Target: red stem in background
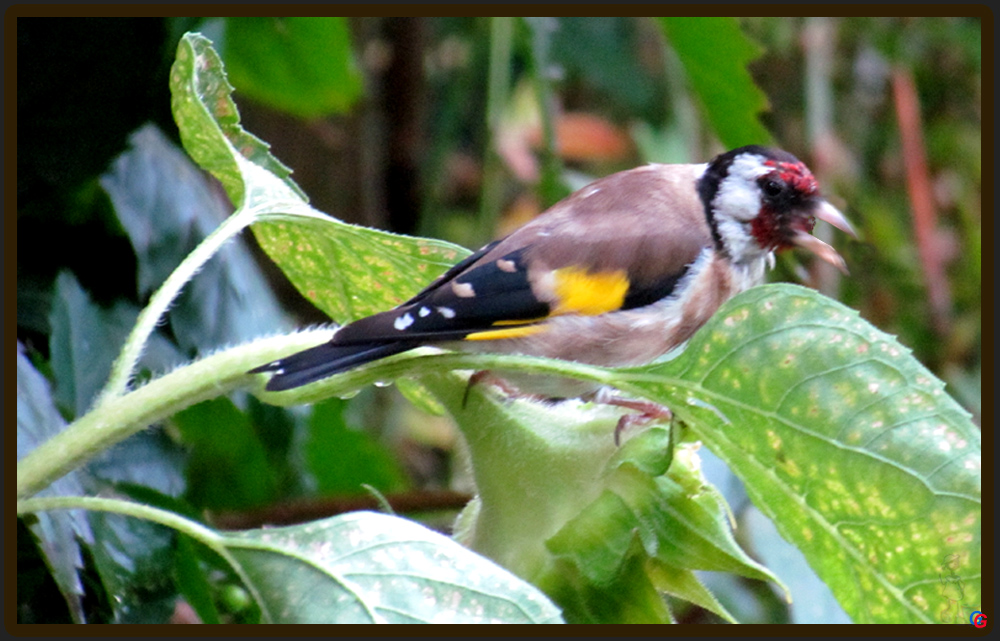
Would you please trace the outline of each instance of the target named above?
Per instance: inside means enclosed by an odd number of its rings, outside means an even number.
[[[913,216],[914,234],[927,288],[933,329],[940,337],[947,334],[950,323],[951,297],[936,232],[937,217],[927,164],[921,121],[919,100],[912,75],[908,69],[895,68],[892,73],[892,87],[900,132],[907,185]]]
[[[213,526],[223,530],[240,530],[258,528],[266,525],[275,526],[299,524],[359,510],[376,510],[380,508],[379,500],[374,495],[358,495],[360,496],[306,498],[239,512],[233,511],[213,513],[208,517]],[[418,491],[388,494],[383,497],[395,513],[404,513],[462,509],[472,498],[469,494],[447,490],[422,490]]]
[[[839,22],[837,18],[813,17],[806,19],[801,37],[806,64],[804,75],[805,87],[807,135],[813,171],[823,185],[831,183],[838,144],[834,130],[834,106],[833,73]],[[837,298],[841,279],[840,272],[832,265],[820,260],[814,260],[809,264],[810,278],[808,284],[830,297]],[[829,225],[820,225],[814,231],[817,237],[831,245],[834,241],[834,233]]]

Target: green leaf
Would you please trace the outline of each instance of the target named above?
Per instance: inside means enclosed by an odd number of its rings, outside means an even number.
[[[193,544],[188,537],[181,535],[177,537],[173,574],[175,583],[180,593],[196,612],[203,623],[212,624],[220,622],[218,610],[211,595],[211,587],[201,567]]]
[[[733,623],[737,622],[733,616],[719,601],[715,596],[702,582],[694,571],[683,569],[662,562],[657,559],[652,559],[647,565],[647,573],[651,581],[660,591],[699,606],[704,609],[717,614],[720,618]]]
[[[345,18],[329,17],[293,18],[251,18],[226,18],[224,57],[233,83],[241,93],[262,103],[303,118],[311,119],[347,111],[362,95],[362,76],[352,54],[349,26]]]
[[[590,506],[568,521],[564,527],[545,543],[556,557],[571,561],[577,568],[582,580],[598,586],[609,584],[621,575],[627,558],[636,551],[632,549],[638,533],[635,528],[637,522],[628,505],[614,492],[606,490]]]
[[[29,525],[75,620],[83,623],[83,610],[79,601],[84,589],[76,574],[83,565],[80,550],[81,541],[91,550],[95,566],[107,592],[120,598],[109,602],[115,617],[123,621],[146,617],[161,622],[162,604],[147,609],[144,605],[152,594],[168,596],[171,590],[157,578],[169,564],[168,543],[156,537],[159,526],[114,518],[100,519],[77,510],[66,512],[42,513]],[[146,432],[103,452],[85,468],[72,471],[39,492],[38,496],[69,496],[106,490],[106,479],[137,480],[168,490],[177,488],[176,462],[171,460],[175,450],[160,442],[155,433]],[[63,429],[63,422],[52,403],[45,382],[18,352],[18,460]],[[73,378],[84,382],[75,389],[87,389],[86,356],[99,360],[87,347],[97,348],[107,341],[104,332],[115,331],[114,322],[104,322],[105,313],[93,306],[71,278],[62,274],[60,281],[61,298],[57,304],[73,310],[68,321],[76,328],[68,360],[73,361],[75,370],[84,369]]]
[[[28,524],[38,543],[46,564],[66,601],[74,621],[84,623],[84,615],[81,600],[84,591],[77,572],[84,566],[79,541],[87,543],[93,542],[93,534],[83,511],[74,511],[38,514],[36,519]],[[16,444],[18,461],[44,441],[63,430],[65,423],[55,406],[47,381],[31,364],[23,353],[24,346],[18,341],[16,345],[16,385],[17,419]],[[74,471],[63,476],[41,491],[38,495],[80,495],[84,493],[83,481],[78,473]]]
[[[333,219],[289,217],[282,220],[254,224],[253,230],[261,246],[278,265],[300,293],[337,322],[344,323],[396,306],[415,294],[469,252],[463,248],[441,241],[403,236],[347,224]]]
[[[631,466],[652,477],[659,476],[666,473],[670,467],[673,460],[673,454],[676,443],[671,430],[658,426],[653,426],[630,438],[626,439],[615,453],[608,465],[608,469],[615,470],[623,466]]]
[[[175,62],[171,69],[172,108],[185,148],[196,161],[219,179],[237,209],[191,251],[156,291],[140,314],[119,355],[101,397],[103,402],[119,397],[127,392],[137,362],[157,324],[186,284],[224,244],[257,218],[273,211],[294,212],[307,216],[317,215],[308,206],[301,191],[288,177],[289,171],[271,156],[266,145],[243,130],[239,124],[239,116],[230,97],[231,90],[218,57],[206,39],[196,34],[186,34],[181,40]]]
[[[649,553],[669,565],[680,568],[731,572],[754,578],[777,581],[773,575],[746,555],[735,542],[730,531],[727,513],[711,490],[692,495],[669,476],[650,477],[628,468],[621,468],[614,480],[615,488],[634,514],[635,525]]]
[[[290,177],[291,171],[270,154],[268,145],[240,127],[238,110],[230,95],[233,89],[228,81],[221,61],[208,40],[199,34],[188,33],[181,38],[170,76],[173,115],[179,129],[184,147],[198,165],[210,172],[220,181],[235,206],[239,207],[251,204],[247,197],[246,173],[250,172],[259,176],[247,162],[277,178],[284,186],[270,185],[272,195],[279,199],[287,199],[292,195],[305,202],[306,196]]]
[[[943,385],[894,339],[859,319],[856,312],[813,291],[788,284],[756,287],[725,304],[674,359],[640,368],[612,370],[534,358],[488,355],[405,355],[330,379],[328,391],[404,375],[418,375],[452,413],[468,441],[480,500],[475,518],[465,523],[468,544],[523,576],[534,577],[545,565],[545,552],[537,547],[600,495],[602,486],[594,481],[593,470],[605,469],[612,454],[592,439],[602,430],[608,441],[614,421],[573,402],[548,407],[519,400],[500,401],[475,386],[465,404],[463,379],[430,374],[443,369],[508,370],[577,377],[603,383],[665,405],[740,476],[754,502],[803,553],[855,622],[932,622],[948,616],[957,595],[975,604],[981,597],[981,436],[965,412],[944,392]],[[680,491],[662,477],[656,479],[657,492],[638,492],[647,482],[638,475],[630,490],[635,512],[654,524],[664,521],[672,508],[660,507],[660,494]],[[714,543],[723,541],[720,517],[709,520],[695,512],[681,519]],[[663,543],[662,553],[684,558],[688,549],[644,533],[643,544]],[[730,563],[699,554],[698,563]],[[673,479],[688,494],[693,485]],[[716,502],[712,491],[697,501]],[[716,509],[702,503],[691,510]]]
[[[147,124],[133,132],[129,139],[129,148],[117,157],[100,179],[101,186],[109,196],[117,216],[131,243],[137,259],[138,295],[143,298],[155,290],[198,243],[197,233],[206,223],[198,223],[199,217],[211,216],[213,228],[225,215],[219,216],[218,198],[213,198],[203,173],[196,169],[184,154],[175,150],[155,125]],[[211,213],[205,212],[207,205]]]
[[[186,34],[180,44],[171,76],[174,113],[185,149],[202,168],[208,170],[221,181],[234,204],[252,217],[254,233],[259,243],[305,297],[340,323],[395,306],[412,295],[469,252],[463,248],[440,241],[407,237],[345,224],[309,208],[304,195],[289,177],[289,170],[270,155],[267,145],[242,129],[223,66],[208,40],[197,34]]]
[[[93,302],[70,272],[62,272],[57,278],[50,316],[50,353],[52,370],[56,381],[55,397],[59,405],[76,417],[81,416],[90,408],[109,375],[112,364],[139,312],[130,304],[120,301],[109,309],[102,309]],[[180,359],[175,349],[161,336],[154,336],[140,362],[151,369],[162,370]]]
[[[276,622],[413,623],[519,622],[523,623],[560,622],[559,613],[538,590],[516,579],[506,571],[443,536],[405,519],[362,511],[301,526],[268,529],[225,536],[227,545],[259,590]]]
[[[803,553],[855,622],[933,622],[952,604],[941,575],[953,573],[963,581],[963,599],[979,604],[981,565],[981,435],[968,416],[945,392],[941,383],[892,338],[857,317],[857,313],[808,289],[787,285],[756,287],[726,304],[673,361],[622,373],[622,384],[651,399],[669,402],[675,413],[742,478],[753,501]]]
[[[94,563],[106,593],[116,623],[165,623],[174,608],[165,609],[162,601],[167,598],[172,602],[176,593],[171,575],[174,559],[173,554],[174,532],[162,525],[103,512],[93,512],[88,515],[94,534],[94,542],[91,548]]]
[[[402,395],[408,401],[418,409],[433,416],[440,416],[445,414],[446,410],[437,400],[431,392],[414,379],[404,378],[395,381],[395,385]]]
[[[127,501],[88,497],[68,498],[29,498],[18,502],[18,515],[51,510],[81,508],[132,516],[172,528],[206,545],[228,563],[260,608],[263,621],[289,623],[457,622],[561,623],[560,613],[537,589],[444,536],[411,521],[394,516],[365,512],[348,514],[298,526],[271,528],[235,533],[219,533],[169,511]]]
[[[742,551],[730,535],[728,511],[697,471],[691,445],[671,449],[669,429],[654,426],[630,438],[621,448],[614,447],[613,430],[620,411],[605,406],[566,402],[554,406],[516,399],[501,400],[476,385],[463,403],[465,386],[446,376],[425,376],[422,381],[453,414],[469,445],[479,500],[462,518],[461,541],[543,588],[565,611],[570,622],[663,622],[672,618],[659,593],[665,590],[728,616],[688,570],[696,568],[729,571],[756,578],[777,580]]]
[[[323,494],[366,494],[365,485],[369,485],[382,492],[398,491],[405,486],[405,475],[389,451],[364,431],[349,428],[344,421],[343,413],[346,402],[339,399],[331,399],[315,405],[308,421],[308,433],[304,447],[305,464],[316,481],[316,492]]]
[[[276,494],[276,483],[263,446],[257,437],[246,416],[226,398],[217,398],[195,405],[176,414],[171,420],[179,429],[183,439],[192,449],[188,465],[188,499],[196,506],[215,510],[242,509],[259,506],[273,500]]]
[[[183,493],[185,486],[184,469],[188,453],[184,447],[158,426],[142,431],[106,449],[92,459],[84,468],[91,479],[89,489],[101,491],[112,484],[121,492],[123,487],[141,487],[166,496],[177,497]],[[149,496],[142,496],[141,501],[149,502]]]
[[[115,160],[111,168],[101,179],[101,184],[111,198],[115,211],[133,246],[138,263],[139,294],[142,298],[159,287],[191,251],[231,213],[230,206],[209,184],[205,175],[153,125],[146,125],[132,134],[129,149]],[[290,328],[266,280],[243,241],[226,243],[197,273],[168,311],[172,332],[182,349],[190,353],[204,353],[223,345],[240,343],[262,335]]]
[[[551,37],[552,59],[564,69],[563,85],[581,84],[600,93],[600,106],[646,121],[658,121],[662,119],[663,97],[655,83],[649,68],[637,53],[641,46],[640,34],[648,25],[630,17],[594,17],[564,16],[556,19],[558,24]]]
[[[691,86],[700,98],[705,114],[719,138],[727,148],[734,148],[749,144],[765,144],[772,138],[759,119],[760,112],[767,108],[767,98],[755,84],[746,67],[748,63],[760,55],[761,48],[744,35],[735,18],[717,17],[660,17],[659,22],[669,42],[683,65]]]
[[[733,572],[748,577],[777,581],[772,574],[749,558],[734,541],[730,532],[728,514],[723,503],[691,464],[697,460],[689,444],[680,448],[668,476],[652,475],[630,462],[612,462],[613,471],[607,481],[608,489],[593,503],[567,522],[560,531],[546,542],[548,549],[559,559],[572,562],[579,575],[575,582],[576,597],[567,594],[566,577],[546,576],[543,583],[569,602],[589,598],[601,592],[613,592],[634,568],[632,564],[638,557],[648,570],[645,580],[658,589],[701,605],[728,619],[733,619],[691,572],[696,569]],[[603,622],[637,622],[659,617],[659,609],[646,610],[637,621],[629,618],[638,614],[633,604],[622,604],[618,611],[605,607]],[[662,442],[663,428],[652,428],[645,433],[631,439],[626,446],[639,441]],[[646,459],[648,447],[636,448]],[[643,545],[637,550],[632,542],[635,537]]]
[[[63,272],[57,278],[49,322],[52,329],[50,344],[51,363],[56,381],[55,397],[59,404],[74,416],[84,415],[108,377],[113,362],[128,330],[130,320],[125,313],[117,315],[105,313],[92,302],[71,273]]]
[[[741,517],[741,523],[745,524],[743,532],[748,536],[752,548],[767,566],[772,568],[787,585],[795,600],[789,605],[790,622],[799,624],[814,623],[850,623],[851,619],[840,606],[829,587],[817,577],[800,551],[781,537],[774,524],[752,505]]]
[[[549,594],[563,609],[566,620],[573,623],[672,623],[673,619],[663,597],[650,577],[648,569],[650,561],[644,550],[637,533],[632,532],[622,556],[623,562],[611,578],[610,582],[601,584],[590,581],[584,574],[584,565],[567,558],[557,558],[552,576],[559,576],[559,581],[553,585],[545,585]]]

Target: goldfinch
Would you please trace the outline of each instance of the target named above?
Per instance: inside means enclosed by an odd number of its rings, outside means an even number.
[[[816,179],[804,164],[786,151],[749,145],[720,155],[707,164],[652,164],[604,177],[572,194],[518,230],[467,257],[402,305],[340,327],[329,342],[255,368],[252,373],[273,372],[265,388],[273,392],[298,387],[379,359],[425,345],[482,352],[534,355],[613,367],[646,364],[688,340],[728,298],[763,281],[774,252],[801,246],[845,271],[844,261],[833,248],[811,235],[816,217],[854,235],[844,215],[822,198]],[[568,394],[524,390],[545,396],[579,395],[593,388],[580,387]],[[616,403],[656,414],[641,402]]]

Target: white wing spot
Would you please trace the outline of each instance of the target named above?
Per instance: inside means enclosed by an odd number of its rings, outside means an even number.
[[[437,310],[444,318],[449,319],[453,319],[456,315],[455,311],[448,307],[438,307]]]
[[[452,281],[452,289],[456,296],[463,298],[470,298],[476,296],[473,286],[469,283],[460,283],[456,281]]]
[[[497,267],[502,271],[510,273],[513,273],[517,271],[516,265],[514,261],[506,259],[498,259],[496,262]]]
[[[424,306],[422,306],[418,311],[418,315],[422,318],[427,316],[431,313],[430,309]]]
[[[413,324],[414,320],[410,313],[407,313],[403,315],[396,318],[394,322],[394,328],[398,330],[402,331],[406,329]]]

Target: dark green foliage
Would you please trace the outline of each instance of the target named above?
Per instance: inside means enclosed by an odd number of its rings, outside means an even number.
[[[520,196],[565,192],[588,176],[649,160],[700,161],[724,147],[771,138],[821,169],[820,181],[862,232],[862,242],[842,246],[853,276],[823,286],[862,317],[825,298],[793,288],[760,289],[734,302],[677,359],[624,373],[513,359],[440,356],[404,357],[288,397],[233,392],[247,370],[278,353],[207,376],[210,391],[169,404],[152,428],[81,458],[84,463],[29,500],[74,497],[20,515],[18,530],[18,617],[21,622],[164,622],[185,602],[204,622],[231,622],[501,617],[507,620],[558,621],[555,609],[534,588],[407,520],[371,515],[340,517],[288,529],[226,534],[204,527],[218,517],[376,491],[421,493],[425,480],[448,476],[455,431],[444,419],[411,410],[392,389],[353,396],[360,387],[394,380],[423,409],[448,409],[467,441],[480,498],[459,519],[457,537],[541,588],[571,622],[724,620],[809,621],[809,600],[825,599],[826,617],[845,616],[782,551],[794,544],[854,621],[939,621],[952,610],[938,573],[961,577],[964,599],[979,607],[979,432],[934,376],[975,416],[981,405],[981,30],[977,19],[845,19],[832,23],[837,54],[827,78],[836,141],[812,140],[802,34],[817,23],[791,19],[566,19],[514,21],[507,59],[496,60],[489,19],[427,19],[390,23],[378,19],[118,20],[19,19],[18,34],[18,460],[111,400],[130,396],[105,386],[136,318],[168,276],[235,207],[254,208],[253,238],[229,243],[196,273],[164,313],[126,377],[135,388],[190,360],[299,325],[279,309],[272,259],[303,297],[340,322],[383,309],[407,297],[466,253],[457,245],[350,226],[306,208],[308,167],[296,164],[295,180],[265,142],[243,128],[222,63],[242,107],[283,109],[310,121],[265,114],[294,140],[320,140],[332,154],[351,150],[356,179],[321,175],[376,210],[394,184],[380,173],[401,132],[383,124],[401,106],[379,104],[381,81],[414,89],[391,95],[420,104],[410,149],[417,156],[420,220],[392,223],[470,245],[495,235],[500,213]],[[613,450],[609,433],[617,416],[504,402],[476,388],[463,403],[464,383],[445,371],[502,367],[570,371],[670,405],[679,419],[672,430],[652,428]],[[545,88],[552,126],[564,110],[595,114],[629,132],[634,144],[626,158],[565,161],[543,147],[542,186],[522,183],[495,155],[497,140],[520,125],[512,93],[521,86]],[[930,322],[891,93],[891,73],[902,68],[915,77],[935,198],[951,300],[945,331]],[[424,78],[394,78],[382,55],[400,42],[399,24],[413,26]],[[737,474],[760,512],[746,512],[730,472],[700,473],[707,448]],[[396,592],[374,582],[338,602],[373,571],[414,580]],[[401,568],[356,542],[370,535],[415,563]],[[510,76],[509,95],[486,96],[490,65],[504,65]],[[203,40],[180,35],[195,27],[221,35],[220,56]],[[445,585],[436,572],[446,567],[485,581]],[[789,585],[796,603],[777,603],[764,579]],[[790,256],[779,263],[778,278],[797,279],[805,273]],[[415,590],[446,604],[435,611],[407,601]],[[705,578],[704,569],[756,578],[754,582]],[[470,604],[485,590],[491,598],[487,616]],[[167,86],[186,155],[176,144]],[[742,523],[733,538],[727,500]],[[320,401],[308,409],[270,406]]]

